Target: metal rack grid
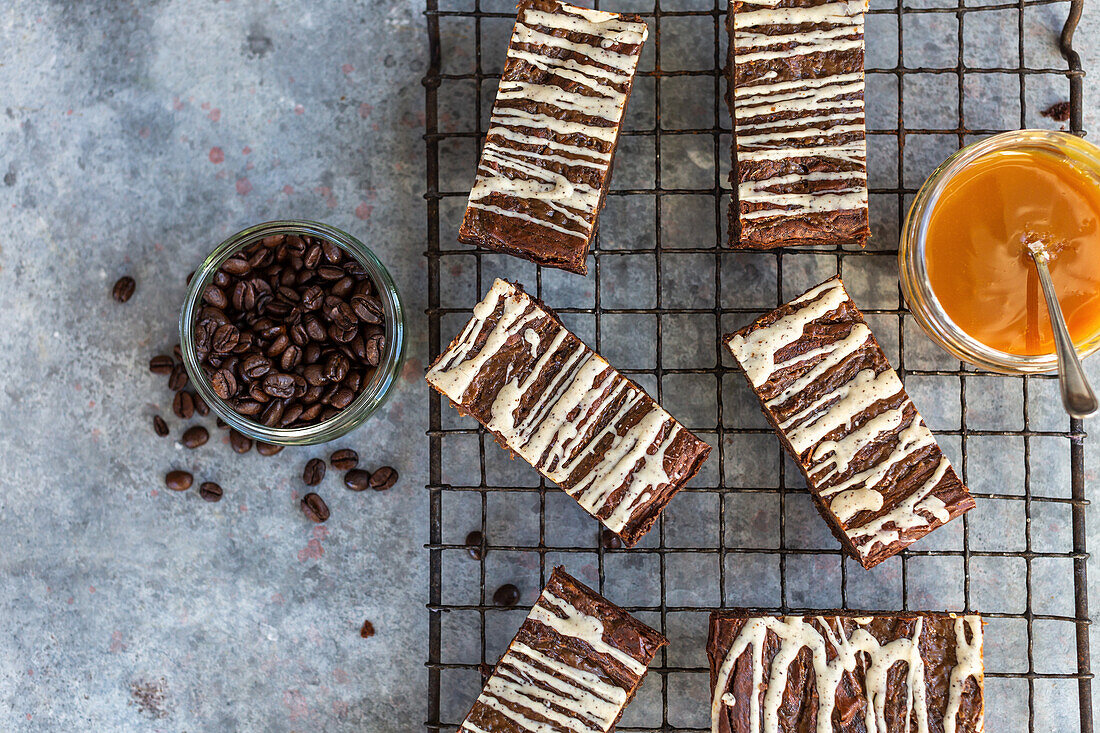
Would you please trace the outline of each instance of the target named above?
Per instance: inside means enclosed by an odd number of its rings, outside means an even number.
[[[618,730],[707,731],[709,694],[703,645],[707,610],[743,605],[785,612],[822,608],[981,610],[987,618],[987,718],[990,730],[1093,730],[1086,593],[1082,424],[1048,411],[1057,389],[1050,376],[1006,377],[974,372],[936,352],[903,309],[893,270],[901,214],[933,164],[972,137],[1039,124],[1036,89],[1070,100],[1069,131],[1081,134],[1083,72],[1071,42],[1083,0],[873,0],[868,17],[868,143],[870,148],[872,241],[866,250],[806,248],[740,254],[725,247],[730,122],[724,108],[725,2],[718,0],[603,1],[595,7],[640,13],[650,24],[650,37],[630,104],[612,186],[586,278],[550,271],[454,242],[514,16],[513,0],[428,0],[426,16],[430,55],[426,86],[428,333],[430,356],[438,355],[496,276],[518,278],[600,351],[716,448],[702,474],[676,498],[646,539],[633,550],[602,548],[597,523],[559,502],[564,495],[525,466],[501,468],[504,454],[472,420],[460,418],[432,391],[429,400],[430,467],[428,731],[454,730],[481,687],[480,665],[494,663],[556,563],[671,637]],[[978,508],[868,574],[843,555],[812,510],[796,467],[786,459],[730,363],[716,349],[719,337],[816,282],[841,272],[923,411],[978,500]],[[1007,18],[1017,38],[975,48],[969,31]],[[1038,35],[1033,25],[1040,13],[1067,13],[1059,44]],[[524,597],[516,610],[496,608],[491,593],[505,579],[520,584]],[[461,538],[474,529],[484,532],[489,551],[479,562],[469,558]],[[650,330],[657,360],[645,364],[645,349],[623,338]],[[970,85],[977,79],[1012,83],[1008,96]],[[1037,38],[1063,57],[1035,64]],[[684,338],[715,343],[684,356]],[[685,181],[684,167],[702,170],[706,182]],[[996,464],[1009,472],[1003,483],[986,478]],[[887,150],[897,166],[875,173]],[[694,84],[686,97],[673,92],[676,81]],[[884,39],[885,54],[869,52],[875,36]],[[896,113],[875,101],[896,96]],[[690,27],[687,43],[676,26]]]

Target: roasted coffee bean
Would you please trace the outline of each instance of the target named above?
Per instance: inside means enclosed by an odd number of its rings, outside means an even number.
[[[372,324],[381,324],[384,310],[380,300],[372,296],[368,296],[356,295],[351,300],[351,305],[356,316],[365,323]]]
[[[394,468],[387,466],[383,466],[372,473],[369,480],[370,488],[376,491],[384,491],[388,490],[394,486],[398,478],[398,473]]]
[[[245,357],[240,363],[240,373],[245,379],[252,380],[260,379],[270,371],[272,364],[268,358],[260,354],[252,354]]]
[[[267,406],[261,416],[261,421],[265,426],[274,427],[278,424],[282,417],[285,407],[285,401],[276,399],[271,401]]]
[[[262,388],[264,392],[272,397],[281,398],[289,398],[293,396],[295,383],[293,376],[288,374],[274,373],[264,377],[262,381]]]
[[[357,467],[359,461],[359,457],[356,451],[352,449],[339,449],[331,454],[330,459],[330,465],[335,469],[341,471],[349,471]]]
[[[365,341],[365,361],[371,366],[376,366],[380,363],[382,351],[384,344],[384,338],[383,334],[376,334]]]
[[[318,485],[324,478],[326,471],[326,464],[322,459],[314,458],[307,462],[303,474],[303,479],[306,484],[310,486]]]
[[[312,364],[305,367],[303,371],[303,376],[309,385],[314,386],[319,386],[325,384],[328,380],[323,366],[316,364]]]
[[[185,431],[181,438],[181,444],[188,449],[195,449],[205,444],[209,438],[209,434],[206,428],[201,426],[192,426]]]
[[[156,435],[163,437],[167,436],[170,432],[167,424],[163,418],[159,415],[155,415],[153,418],[153,425]]]
[[[351,294],[354,288],[355,282],[351,277],[346,276],[332,284],[331,291],[336,297],[344,298]]]
[[[618,535],[609,529],[604,528],[601,532],[601,544],[606,549],[618,549],[622,547],[622,542]]]
[[[365,620],[362,625],[360,631],[360,636],[365,639],[369,638],[375,635],[375,629],[371,621]]]
[[[234,287],[232,294],[232,303],[234,308],[239,311],[246,311],[251,310],[255,307],[256,301],[256,294],[255,289],[250,281],[238,281]]]
[[[186,285],[190,285],[191,281],[193,280],[194,276],[197,272],[193,270],[188,273],[188,274],[185,279],[185,283]]]
[[[175,491],[185,491],[190,488],[193,482],[193,476],[188,472],[180,470],[174,470],[167,473],[165,479],[165,483],[168,489]]]
[[[178,343],[173,346],[173,353],[174,357],[177,362],[182,362],[182,356],[181,345]]]
[[[167,375],[171,374],[175,366],[171,357],[166,355],[157,355],[152,358],[149,363],[149,368],[152,373],[162,375]]]
[[[338,410],[346,408],[355,398],[355,394],[351,390],[344,387],[340,387],[336,391],[329,402],[330,405]]]
[[[301,507],[303,512],[308,519],[316,523],[322,523],[328,520],[330,515],[329,509],[323,499],[317,493],[308,493],[301,499]]]
[[[480,560],[485,556],[484,543],[484,537],[481,531],[475,530],[468,533],[465,539],[465,544],[467,549],[467,553],[473,560]]]
[[[511,607],[516,605],[520,599],[520,591],[515,585],[509,583],[501,586],[493,593],[493,602],[496,606],[505,607]]]
[[[353,469],[346,472],[344,476],[344,483],[347,488],[353,491],[363,491],[371,487],[370,481],[371,477],[371,473],[361,469]]]
[[[311,343],[305,347],[303,359],[304,363],[308,365],[317,363],[320,359],[322,354],[323,353],[318,343]]]
[[[228,274],[234,276],[241,276],[247,274],[251,269],[247,260],[243,257],[238,255],[229,258],[221,264],[221,269]]]
[[[314,270],[320,262],[323,252],[321,244],[313,244],[307,248],[303,257],[303,267],[309,270]]]
[[[195,413],[203,417],[208,416],[210,409],[204,399],[199,394],[193,394],[192,397]]]
[[[237,381],[232,371],[222,368],[217,371],[210,377],[211,387],[215,394],[221,399],[227,400],[237,393]]]
[[[479,663],[478,668],[483,681],[487,680],[492,674],[494,669],[493,665],[486,663]]]
[[[168,387],[175,392],[181,390],[188,385],[188,376],[183,364],[177,364],[173,369],[169,378]]]
[[[220,501],[223,495],[223,489],[219,484],[212,482],[203,482],[199,488],[199,493],[202,499],[209,502],[216,502]]]
[[[136,282],[131,276],[124,276],[117,280],[112,289],[112,296],[118,303],[125,303],[131,298],[135,291],[136,287]]]
[[[283,351],[280,357],[280,366],[284,372],[291,372],[300,364],[302,357],[302,349],[297,345],[292,344]]]
[[[184,391],[180,391],[175,394],[173,401],[173,413],[178,417],[182,419],[190,419],[194,413],[194,404],[192,395]]]
[[[325,406],[319,402],[304,409],[299,418],[304,424],[311,424],[320,416],[323,411]]]
[[[263,409],[263,403],[252,400],[243,400],[235,403],[235,410],[245,417],[253,416],[260,413]]]
[[[217,428],[222,429],[228,429],[228,424],[220,417],[216,417],[216,424]]]
[[[280,445],[272,444],[260,441],[256,441],[256,449],[258,453],[264,456],[271,456],[275,455],[283,450],[284,446]]]
[[[234,429],[231,429],[229,434],[230,444],[232,448],[236,453],[241,454],[248,453],[251,449],[253,444],[253,440]]]
[[[211,345],[214,351],[220,353],[227,353],[233,350],[236,346],[238,342],[240,334],[237,328],[230,324],[225,324],[218,327],[213,336],[211,341]]]
[[[327,241],[322,241],[321,244],[325,258],[329,263],[336,264],[340,263],[343,258],[343,252],[339,246],[334,243]]]
[[[344,386],[355,393],[359,392],[362,382],[362,376],[360,372],[353,372],[348,373],[347,377],[343,381]]]
[[[203,301],[216,308],[221,309],[226,308],[229,302],[224,292],[214,284],[210,284],[205,289],[203,295]]]

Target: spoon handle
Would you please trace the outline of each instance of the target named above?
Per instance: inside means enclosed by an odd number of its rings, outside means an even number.
[[[1098,410],[1097,398],[1087,379],[1066,325],[1045,257],[1033,257],[1041,284],[1050,317],[1059,365],[1059,378],[1062,400],[1067,411],[1071,416],[1079,418],[1087,417]]]

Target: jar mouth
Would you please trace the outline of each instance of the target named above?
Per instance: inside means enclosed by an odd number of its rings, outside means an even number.
[[[1044,130],[1021,130],[996,134],[960,149],[935,169],[921,187],[907,213],[902,232],[898,255],[901,289],[910,311],[930,338],[958,359],[990,371],[1008,374],[1020,374],[1049,372],[1057,369],[1057,358],[1054,353],[1038,355],[1019,355],[992,348],[971,336],[950,318],[932,288],[925,256],[926,237],[935,205],[954,177],[974,161],[990,153],[1004,151],[1039,150],[1056,156],[1089,174],[1100,185],[1100,149],[1069,133]],[[1100,333],[1076,346],[1079,356],[1085,358],[1100,349]]]
[[[392,277],[373,252],[350,234],[322,223],[304,220],[276,220],[247,228],[227,238],[206,257],[191,279],[179,318],[179,334],[183,362],[191,383],[206,403],[230,427],[251,438],[276,445],[308,445],[322,443],[341,437],[365,422],[385,401],[394,386],[402,366],[405,344],[405,326],[403,306]],[[365,387],[349,405],[334,416],[310,425],[287,428],[269,427],[240,414],[227,402],[216,395],[198,358],[194,335],[194,325],[202,306],[202,294],[224,262],[239,251],[266,237],[279,234],[302,235],[330,241],[338,245],[362,265],[377,289],[384,308],[385,345],[378,364]]]

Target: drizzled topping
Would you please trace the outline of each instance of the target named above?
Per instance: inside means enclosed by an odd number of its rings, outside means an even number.
[[[661,642],[628,644],[636,653],[630,653],[605,640],[605,626],[612,622],[612,613],[624,618],[631,628],[619,620],[620,633],[639,637],[646,632],[659,639],[652,631],[631,619],[600,597],[595,605],[602,614],[594,615],[577,609],[581,594],[560,569],[553,576],[515,638],[489,678],[469,715],[458,731],[485,733],[489,718],[504,719],[507,727],[493,725],[491,730],[542,733],[604,733],[612,728],[633,691],[641,681],[654,652]],[[582,668],[565,660],[582,659]]]
[[[730,337],[726,343],[804,467],[810,486],[835,516],[863,560],[889,547],[896,551],[911,542],[900,535],[907,530],[932,527],[950,520],[952,515],[936,491],[942,484],[961,485],[863,320],[838,279],[833,279],[811,290],[749,328]]]
[[[865,0],[847,0],[817,4],[809,2],[793,7],[779,7],[777,0],[742,2],[732,12],[733,112],[736,123],[736,154],[742,240],[772,241],[782,238],[768,231],[788,221],[841,212],[866,210],[867,202],[863,57]]]
[[[512,450],[561,487],[613,531],[627,538],[654,514],[649,505],[654,496],[672,491],[688,479],[709,449],[636,386],[609,365],[528,296],[510,283],[497,279],[486,298],[474,308],[473,318],[427,374],[428,382],[457,403],[465,407]],[[676,460],[676,456],[686,454],[691,460]]]
[[[521,3],[508,54],[510,66],[500,85],[468,207],[525,222],[587,244],[593,230],[630,85],[647,32],[645,23],[626,20],[616,14],[554,3],[553,12],[545,10],[548,4]]]
[[[859,675],[863,680],[849,687],[863,694],[862,726],[868,733],[907,732],[924,733],[941,727],[947,733],[954,733],[967,681],[972,679],[980,693],[983,681],[981,618],[976,615],[954,617],[918,617],[908,625],[899,620],[894,638],[881,640],[884,631],[870,628],[874,620],[843,617],[756,617],[746,619],[717,667],[711,706],[711,733],[718,733],[724,706],[747,705],[750,733],[779,733],[781,721],[791,714],[790,697],[786,695],[791,666],[805,648],[810,651],[815,694],[817,733],[832,733],[834,711],[838,704],[837,690],[846,676]],[[926,644],[941,640],[946,644],[954,644],[955,665],[950,668],[949,680],[938,680],[937,689],[947,682],[947,701],[929,695],[927,676],[947,673],[938,666],[928,669],[921,652],[922,635]],[[898,663],[904,664],[904,713],[905,729],[887,728],[886,703],[892,692],[889,673]],[[749,690],[765,690],[764,695],[752,694],[746,700],[731,691],[731,681],[739,659],[750,667],[752,684]],[[764,650],[770,638],[779,644],[770,662],[766,662]],[[716,624],[730,623],[732,619],[717,619]],[[941,726],[930,727],[930,721],[937,721]]]

